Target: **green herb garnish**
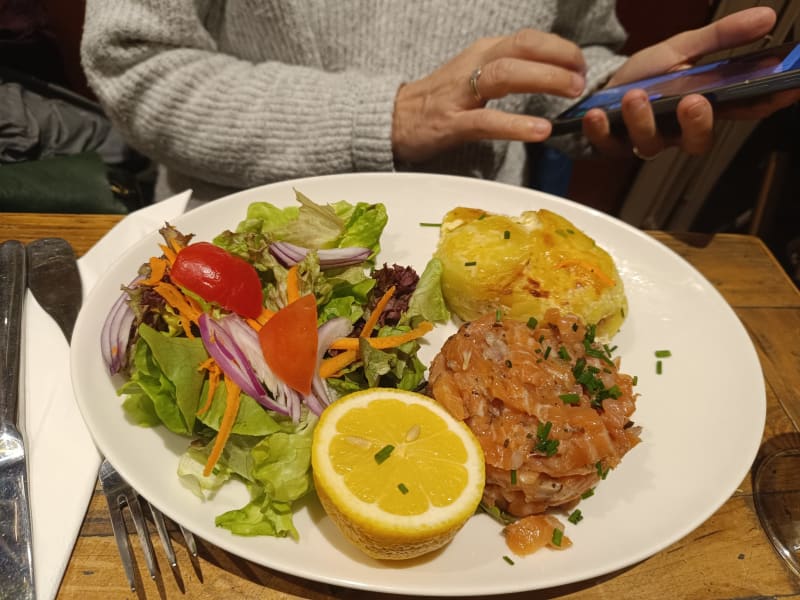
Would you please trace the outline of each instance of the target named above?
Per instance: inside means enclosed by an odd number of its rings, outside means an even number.
[[[575,405],[579,404],[580,400],[580,395],[575,393],[568,393],[559,395],[559,398],[566,404]]]
[[[548,456],[553,456],[557,451],[559,444],[559,440],[549,438],[552,427],[552,422],[548,421],[545,423],[539,423],[537,427],[537,432],[536,434],[537,442],[534,447],[534,450]]]
[[[377,464],[381,464],[389,458],[394,449],[394,445],[386,445],[373,456]]]
[[[563,535],[563,531],[557,528],[554,528],[552,536],[551,542],[553,546],[560,547],[562,543]]]

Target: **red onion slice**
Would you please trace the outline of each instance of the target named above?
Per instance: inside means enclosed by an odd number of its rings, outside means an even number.
[[[335,268],[360,264],[370,256],[372,250],[362,247],[348,247],[344,248],[322,249],[316,250],[319,262],[320,268]],[[308,253],[309,249],[284,241],[280,241],[270,244],[270,251],[285,267],[289,267],[302,261]]]
[[[236,341],[226,328],[204,312],[199,318],[198,322],[203,342],[210,355],[214,358],[225,375],[229,377],[248,395],[267,408],[286,415],[291,413],[287,406],[278,404],[268,394],[256,375],[249,360]]]
[[[129,305],[127,292],[122,292],[109,311],[104,322],[101,332],[101,355],[111,375],[118,374],[127,363],[127,351],[130,340],[131,328],[135,319],[135,314]],[[138,276],[127,287],[132,287],[144,277]]]

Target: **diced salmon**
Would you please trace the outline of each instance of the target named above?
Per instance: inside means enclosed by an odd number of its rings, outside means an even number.
[[[506,526],[503,530],[507,545],[511,551],[520,556],[528,555],[546,546],[556,549],[566,549],[572,546],[571,540],[563,534],[564,526],[558,519],[550,515],[533,515],[519,519],[513,523]],[[555,529],[562,534],[554,536]]]
[[[499,319],[493,314],[463,325],[445,344],[431,365],[428,391],[452,414],[466,423],[478,438],[485,455],[487,477],[483,502],[520,517],[544,512],[547,508],[571,504],[606,475],[639,440],[639,430],[631,421],[636,401],[631,377],[619,371],[619,362],[612,360],[602,345],[592,341],[585,325],[574,316],[551,309],[542,321],[532,327],[522,321]]]

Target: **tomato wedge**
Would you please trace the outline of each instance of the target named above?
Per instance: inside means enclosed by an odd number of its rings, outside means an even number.
[[[273,315],[259,331],[259,338],[263,354],[267,364],[276,376],[293,389],[305,395],[311,394],[312,382],[317,363],[318,334],[317,323],[316,301],[313,294],[307,294],[288,304]]]
[[[250,263],[209,242],[198,242],[187,246],[179,251],[170,271],[170,276],[173,282],[194,293],[207,302],[212,302],[243,317],[255,319],[261,314],[263,307],[263,291],[257,271]]]

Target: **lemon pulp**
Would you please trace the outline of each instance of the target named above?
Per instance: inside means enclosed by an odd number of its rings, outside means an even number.
[[[375,388],[346,396],[327,407],[316,426],[312,451],[312,465],[316,487],[323,506],[345,535],[370,555],[381,558],[406,558],[428,552],[447,543],[473,513],[481,498],[484,482],[483,456],[479,444],[467,427],[430,398],[416,393],[393,389]]]

